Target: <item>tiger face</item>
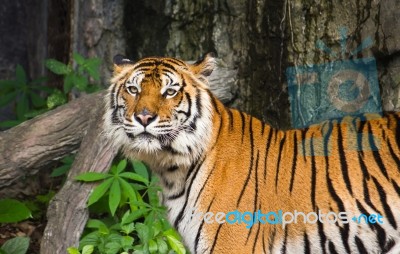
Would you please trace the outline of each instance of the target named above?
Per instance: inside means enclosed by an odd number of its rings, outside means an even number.
[[[188,156],[194,158],[201,153],[209,137],[208,130],[211,125],[211,117],[210,102],[207,98],[208,89],[206,78],[212,71],[214,67],[214,59],[210,54],[194,64],[189,64],[177,59],[169,58],[145,58],[135,63],[120,56],[114,57],[114,74],[107,98],[106,130],[111,130],[114,142],[122,143],[125,151],[136,157],[147,161],[145,157],[158,156],[162,153],[187,158]]]

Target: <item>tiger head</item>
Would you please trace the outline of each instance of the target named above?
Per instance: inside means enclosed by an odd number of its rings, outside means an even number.
[[[145,58],[137,62],[133,62],[118,55],[114,59],[114,73],[106,100],[105,129],[115,142],[122,145],[123,150],[128,156],[147,161],[154,159],[156,155],[163,158],[166,165],[173,158],[180,157],[182,161],[198,157],[207,145],[210,138],[210,131],[212,127],[212,118],[210,95],[207,83],[207,78],[211,73],[215,65],[215,61],[212,55],[208,54],[202,59],[193,64],[190,64],[174,58]]]

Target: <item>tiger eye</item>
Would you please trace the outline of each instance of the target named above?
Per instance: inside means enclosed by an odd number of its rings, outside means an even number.
[[[134,86],[130,86],[126,88],[129,93],[133,95],[136,95],[138,92],[138,88]]]
[[[170,88],[166,90],[165,93],[166,95],[171,96],[175,95],[177,92],[177,91],[171,88]]]

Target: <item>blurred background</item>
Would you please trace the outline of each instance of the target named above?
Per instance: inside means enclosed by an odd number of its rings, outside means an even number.
[[[215,51],[227,68],[238,71],[229,89],[229,95],[226,104],[248,112],[280,128],[290,128],[290,106],[285,72],[287,67],[313,65],[334,61],[338,58],[317,47],[317,41],[321,41],[333,51],[340,52],[340,27],[347,28],[346,49],[353,50],[368,37],[372,37],[372,45],[352,56],[345,55],[341,58],[355,58],[374,57],[377,63],[378,77],[384,110],[400,110],[400,35],[397,31],[400,24],[400,2],[396,0],[353,0],[349,1],[333,0],[213,0],[154,0],[150,1],[140,0],[17,0],[3,2],[0,8],[0,79],[13,78],[17,63],[23,66],[30,80],[43,76],[49,77],[46,86],[62,88],[62,78],[50,73],[45,66],[45,60],[53,58],[65,63],[71,63],[73,53],[77,52],[85,57],[97,57],[101,59],[100,72],[101,85],[107,88],[112,68],[112,59],[115,54],[121,53],[134,60],[147,56],[171,56],[194,61],[207,52]],[[2,119],[13,112],[2,109]]]

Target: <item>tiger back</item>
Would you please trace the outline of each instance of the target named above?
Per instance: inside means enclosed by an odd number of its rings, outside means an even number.
[[[115,57],[114,76],[106,98],[105,129],[114,142],[120,145],[126,156],[144,161],[159,177],[163,190],[163,202],[168,210],[168,219],[182,236],[185,244],[193,253],[400,253],[400,123],[400,113],[391,113],[381,117],[370,115],[361,120],[357,118],[346,118],[341,121],[331,121],[305,129],[284,131],[275,129],[257,119],[237,110],[226,108],[208,89],[207,76],[211,74],[215,64],[214,57],[209,55],[192,65],[174,58],[145,58],[135,63],[120,56]]]

